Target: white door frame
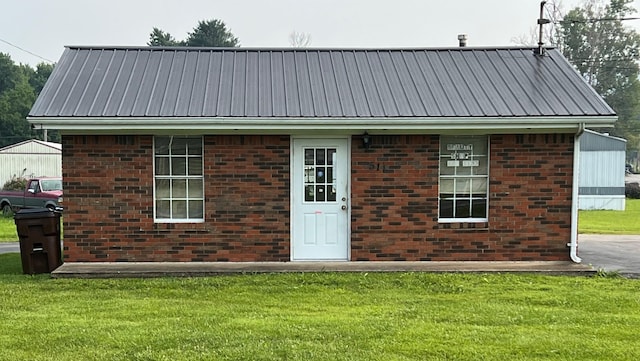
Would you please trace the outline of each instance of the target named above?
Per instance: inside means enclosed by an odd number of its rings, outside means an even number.
[[[297,154],[295,148],[299,142],[309,141],[318,146],[342,146],[343,145],[334,141],[344,142],[345,159],[346,164],[344,168],[346,174],[342,175],[344,177],[345,185],[344,195],[340,195],[336,203],[336,207],[346,206],[346,210],[339,210],[345,213],[346,219],[344,228],[342,231],[346,241],[344,247],[346,247],[345,253],[346,257],[334,258],[328,258],[325,260],[342,260],[347,261],[351,259],[351,136],[292,136],[290,143],[290,250],[290,257],[291,261],[321,261],[325,259],[321,259],[296,258],[296,233],[303,224],[296,224],[297,217],[295,212],[299,211],[297,207],[303,194],[298,194],[299,188],[296,188],[296,182],[301,182],[302,173],[295,169],[295,157],[303,157],[303,154]],[[346,197],[346,201],[341,202],[341,196]],[[325,141],[320,145],[318,142]]]

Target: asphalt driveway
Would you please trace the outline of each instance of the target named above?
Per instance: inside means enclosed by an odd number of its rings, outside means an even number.
[[[18,242],[0,242],[0,254],[5,253],[19,253],[20,251]]]
[[[594,268],[610,272],[616,272],[629,277],[640,278],[640,235],[608,235],[586,234],[580,234],[578,237],[578,256],[582,259],[582,263],[590,265]]]

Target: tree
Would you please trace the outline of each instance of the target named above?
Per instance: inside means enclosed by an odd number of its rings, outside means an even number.
[[[52,64],[41,63],[34,69],[25,64],[16,65],[8,55],[0,53],[0,147],[16,143],[25,140],[36,138],[39,131],[32,130],[31,125],[26,121],[26,117],[54,67]],[[51,131],[47,140],[59,141],[60,137],[59,132]]]
[[[214,19],[207,21],[200,21],[194,31],[190,33],[185,41],[185,46],[202,47],[234,47],[239,46],[239,40],[235,37],[221,20]]]
[[[35,71],[29,77],[29,83],[32,87],[37,95],[39,95],[52,72],[55,65],[42,62],[36,66]]]
[[[292,47],[308,47],[311,43],[312,39],[310,34],[306,33],[299,33],[294,30],[294,31],[289,34],[289,42]]]
[[[33,91],[27,85],[27,78],[23,69],[19,66],[15,65],[9,55],[0,53],[0,147],[12,144],[28,138],[30,132],[30,128],[25,118],[27,113],[23,112],[24,108],[23,100],[29,101],[32,97]]]
[[[34,103],[36,98],[33,88],[30,86],[26,77],[22,77],[12,88],[3,92],[0,96],[0,135],[0,147],[12,144],[21,141],[33,138],[32,130],[30,125],[26,120],[26,116]]]
[[[0,94],[9,89],[13,88],[18,80],[20,73],[19,68],[15,65],[13,61],[8,54],[0,53]]]
[[[180,46],[203,47],[234,47],[239,46],[239,40],[231,32],[221,20],[215,19],[207,21],[200,21],[193,31],[188,33],[186,39],[182,41],[176,41],[172,35],[157,28],[155,26],[150,34],[149,46]]]
[[[617,113],[619,119],[611,134],[629,139],[628,148],[638,149],[638,134],[640,130],[640,82],[638,78],[640,71],[638,64],[640,57],[640,35],[622,22],[636,11],[631,5],[634,0],[610,0],[609,5],[600,0],[590,0],[568,12],[560,23],[559,40],[563,53],[585,79],[605,100]]]
[[[175,46],[179,44],[172,35],[159,29],[159,28],[154,27],[152,32],[150,34],[150,40],[146,45],[153,46]]]

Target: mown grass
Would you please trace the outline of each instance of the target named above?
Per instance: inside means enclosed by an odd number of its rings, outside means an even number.
[[[15,242],[19,240],[17,235],[16,228],[13,217],[7,217],[0,215],[0,242]]]
[[[584,211],[579,211],[579,232],[593,234],[635,234],[640,235],[640,199],[632,199],[626,198],[625,211],[596,210]]]
[[[13,216],[9,217],[4,217],[0,215],[0,242],[18,242],[19,239],[17,233],[15,222]]]
[[[267,274],[193,278],[83,280],[51,279],[46,275],[22,276],[17,254],[3,254],[0,260],[0,360],[358,360],[638,360],[637,331],[640,327],[640,281],[617,278],[598,278],[500,274],[360,273]]]

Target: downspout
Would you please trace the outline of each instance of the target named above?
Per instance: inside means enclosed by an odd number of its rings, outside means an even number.
[[[577,255],[578,225],[578,214],[579,192],[580,155],[580,138],[585,129],[585,123],[580,123],[578,130],[574,138],[573,180],[571,214],[571,240],[568,245],[570,248],[570,257],[573,262],[577,263],[581,263],[582,259]]]

